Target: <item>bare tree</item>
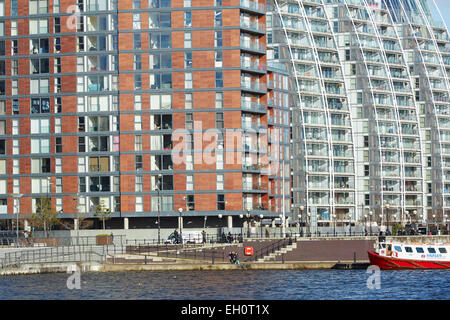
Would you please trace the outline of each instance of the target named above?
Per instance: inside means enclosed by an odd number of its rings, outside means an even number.
[[[105,221],[111,218],[110,216],[111,212],[111,210],[105,206],[103,199],[100,204],[96,207],[96,212],[95,210],[94,216],[99,218],[102,222],[103,228],[104,231],[105,229]]]
[[[51,198],[41,197],[39,202],[36,205],[36,213],[32,213],[31,220],[32,224],[38,228],[42,227],[44,231],[44,235],[47,239],[48,234],[47,231],[51,229],[52,226],[56,225],[61,223],[59,217],[58,219],[58,214],[54,208],[52,203]]]

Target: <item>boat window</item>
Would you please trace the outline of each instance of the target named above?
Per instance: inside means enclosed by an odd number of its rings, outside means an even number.
[[[428,252],[431,253],[436,253],[435,249],[433,248],[428,248]]]
[[[444,248],[439,248],[439,252],[444,254],[447,253],[446,249]]]
[[[411,247],[405,247],[405,251],[409,253],[412,253],[413,251]]]
[[[424,252],[423,248],[419,247],[416,247],[417,254],[418,253],[424,253]]]
[[[394,247],[395,251],[400,252],[402,252],[402,250],[400,246],[396,246]]]

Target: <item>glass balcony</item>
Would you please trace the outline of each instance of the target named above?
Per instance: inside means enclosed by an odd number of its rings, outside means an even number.
[[[256,1],[246,0],[240,0],[240,6],[242,7],[256,11],[264,12],[265,10],[265,5],[255,0]]]
[[[254,41],[249,39],[242,39],[241,37],[240,43],[241,47],[252,50],[263,51],[267,50],[266,49],[266,47],[264,43],[258,41]]]
[[[266,29],[266,28],[265,24],[261,23],[260,23],[257,21],[252,21],[240,18],[240,25],[243,29],[244,28],[256,31],[261,33],[265,33]]]
[[[241,100],[241,108],[249,111],[262,112],[266,112],[267,110],[267,108],[265,104],[251,101],[245,100]]]

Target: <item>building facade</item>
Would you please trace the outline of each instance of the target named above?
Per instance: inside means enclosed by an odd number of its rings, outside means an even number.
[[[374,221],[385,224],[416,222],[447,223],[449,206],[446,163],[447,119],[449,59],[449,40],[447,30],[434,1],[396,0],[336,0],[288,1],[278,0],[269,2],[268,29],[273,31],[268,41],[273,50],[267,57],[285,63],[294,77],[297,94],[297,101],[293,115],[293,194],[295,214],[307,215],[313,228],[337,223],[344,226],[361,221]]]
[[[13,219],[18,213],[25,218],[37,210],[42,199],[50,198],[60,218],[78,222],[80,217],[94,218],[97,207],[101,205],[112,210],[107,226],[112,228],[173,227],[179,223],[179,217],[192,226],[237,226],[243,223],[242,213],[272,218],[290,212],[289,109],[282,105],[288,92],[286,71],[271,70],[269,87],[266,54],[265,1],[231,0],[128,0],[0,0],[0,7],[0,122],[2,129],[0,143],[0,208],[3,219]],[[276,170],[281,158],[285,173]]]

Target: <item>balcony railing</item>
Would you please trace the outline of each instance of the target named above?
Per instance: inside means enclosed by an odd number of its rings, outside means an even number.
[[[241,108],[252,111],[264,112],[267,110],[265,104],[256,102],[241,100]]]
[[[265,12],[265,6],[257,1],[245,0],[240,0],[240,6],[246,8],[257,11]]]

